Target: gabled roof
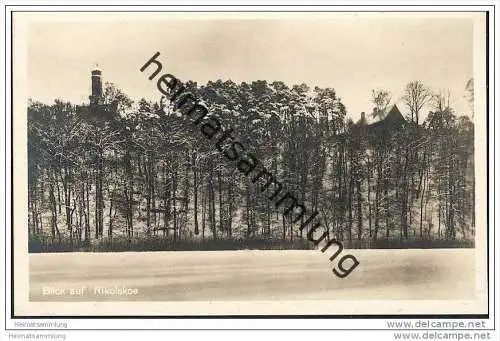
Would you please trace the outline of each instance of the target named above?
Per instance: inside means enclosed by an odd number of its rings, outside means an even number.
[[[368,125],[367,128],[369,131],[386,130],[391,130],[397,128],[407,123],[406,121],[396,105],[393,106],[388,113],[385,118],[375,123]]]
[[[394,104],[385,117],[381,120],[377,122],[371,124],[368,126],[373,128],[383,126],[392,127],[396,125],[400,125],[406,123],[406,121],[396,105],[397,104]]]
[[[390,137],[392,133],[400,131],[401,128],[407,124],[405,119],[395,104],[394,104],[385,117],[385,118],[377,122],[367,125],[366,121],[360,120],[353,126],[355,134],[359,139],[366,139],[373,142],[377,142],[384,141],[386,137]]]

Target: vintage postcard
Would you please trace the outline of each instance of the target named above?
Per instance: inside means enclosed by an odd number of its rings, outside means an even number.
[[[265,12],[172,12],[167,10],[144,12],[17,12],[12,15],[13,89],[13,312],[15,316],[261,316],[469,315],[488,316],[488,184],[486,66],[487,12]]]

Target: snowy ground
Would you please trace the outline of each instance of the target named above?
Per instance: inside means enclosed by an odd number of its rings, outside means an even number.
[[[331,271],[334,264],[328,260],[329,255],[322,253],[318,250],[304,251],[247,251],[181,252],[70,253],[50,254],[30,254],[30,301],[94,301],[129,300],[152,301],[284,300],[347,299],[470,299],[474,292],[475,274],[474,249],[442,249],[426,250],[415,249],[411,250],[344,250],[342,254],[351,253],[359,259],[360,265],[345,279],[337,278]],[[113,289],[115,286],[129,288],[131,295],[120,295],[111,291],[104,295],[94,290],[104,287]]]

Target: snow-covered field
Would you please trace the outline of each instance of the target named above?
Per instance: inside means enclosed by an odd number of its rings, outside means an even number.
[[[30,301],[102,301],[125,300],[156,301],[298,300],[333,299],[406,299],[423,300],[470,299],[474,293],[475,277],[474,249],[439,249],[427,250],[415,249],[410,250],[344,250],[342,254],[351,253],[359,259],[360,265],[346,278],[338,278],[330,271],[335,263],[328,260],[329,256],[317,250],[259,251],[171,252],[80,253],[30,254]],[[122,291],[124,286],[128,294],[119,293],[115,287]],[[106,294],[103,288],[109,289]]]

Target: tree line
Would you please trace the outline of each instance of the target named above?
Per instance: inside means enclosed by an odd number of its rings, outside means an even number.
[[[420,81],[407,84],[404,99],[409,113],[404,125],[392,126],[383,122],[391,106],[390,94],[381,88],[372,92],[373,115],[384,130],[372,130],[363,118],[358,123],[348,119],[345,107],[333,88],[311,88],[305,84],[289,87],[282,82],[255,81],[250,84],[219,80],[202,85],[192,82],[186,84],[187,89],[207,104],[213,114],[233,128],[236,135],[299,200],[321,213],[323,224],[334,237],[352,247],[376,247],[385,241],[417,241],[422,245],[433,245],[432,241],[447,241],[456,246],[459,240],[474,240],[474,124],[468,117],[456,115],[445,93],[431,93]],[[28,225],[31,250],[46,250],[63,245],[71,249],[98,243],[112,244],[117,240],[134,243],[146,240],[164,240],[162,248],[173,249],[178,245],[219,241],[219,247],[238,241],[258,241],[272,247],[307,245],[305,235],[264,197],[256,187],[224,159],[213,146],[188,129],[181,114],[173,110],[167,101],[153,102],[141,99],[137,104],[113,84],[107,83],[104,92],[105,107],[91,108],[57,100],[50,105],[31,100],[28,104]],[[426,104],[432,108],[423,122],[419,119]]]

